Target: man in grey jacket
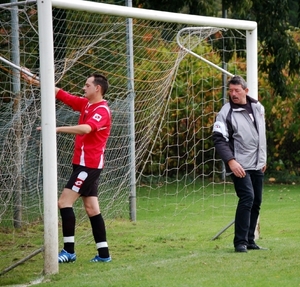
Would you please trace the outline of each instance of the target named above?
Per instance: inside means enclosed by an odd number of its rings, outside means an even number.
[[[224,105],[218,114],[213,129],[213,139],[215,146],[217,152],[225,164],[227,175],[231,176],[239,200],[237,205],[235,219],[235,233],[233,243],[236,252],[246,252],[249,250],[262,249],[255,242],[255,231],[259,214],[262,198],[263,183],[267,157],[266,152],[265,114],[264,107],[256,100],[248,96],[248,91],[247,84],[243,78],[239,76],[234,76],[228,81],[229,97],[229,102]]]

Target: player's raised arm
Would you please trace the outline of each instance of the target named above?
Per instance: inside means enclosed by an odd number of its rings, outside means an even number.
[[[39,87],[40,85],[40,81],[38,77],[30,72],[30,70],[26,68],[21,68],[21,76],[28,84]],[[55,95],[57,94],[60,89],[61,88],[55,87]]]

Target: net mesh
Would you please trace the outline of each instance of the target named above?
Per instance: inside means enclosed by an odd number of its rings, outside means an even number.
[[[112,129],[106,152],[106,165],[101,175],[99,191],[101,209],[107,221],[123,218],[128,219],[129,209],[129,195],[131,191],[131,166],[130,102],[134,91],[135,165],[137,185],[137,201],[147,203],[137,207],[137,214],[146,219],[148,214],[159,211],[157,220],[161,220],[169,198],[177,198],[173,203],[174,215],[194,213],[190,206],[197,205],[202,212],[209,210],[213,215],[217,209],[233,207],[232,199],[227,201],[228,192],[224,184],[222,163],[216,156],[210,137],[215,114],[223,103],[224,78],[223,73],[186,52],[191,50],[217,65],[226,62],[228,70],[233,74],[245,75],[245,37],[243,32],[206,27],[187,29],[187,25],[133,19],[133,46],[135,79],[133,92],[128,89],[128,22],[124,18],[53,8],[53,23],[55,78],[56,85],[73,94],[81,95],[84,83],[89,74],[96,71],[105,75],[109,80],[110,88],[106,97],[112,110],[113,120]],[[40,89],[22,82],[18,71],[0,60],[0,78],[2,83],[0,91],[0,183],[0,235],[3,243],[0,257],[17,252],[19,257],[30,252],[43,242],[43,232],[32,234],[32,228],[43,223],[43,164],[40,132],[36,130],[41,120]],[[39,60],[37,6],[29,4],[21,6],[0,5],[0,32],[1,58],[17,63],[39,76]],[[74,139],[72,135],[57,134],[58,188],[60,193],[71,172],[71,162]],[[78,115],[58,101],[56,106],[57,126],[77,124]],[[86,218],[80,202],[75,205],[78,225]],[[217,183],[225,187],[220,194],[212,192]],[[17,13],[18,22],[12,25],[13,13]],[[216,197],[222,197],[221,203],[213,202]],[[166,203],[161,205],[153,205],[153,201]],[[180,48],[178,40],[186,49]],[[36,243],[31,243],[34,236]]]

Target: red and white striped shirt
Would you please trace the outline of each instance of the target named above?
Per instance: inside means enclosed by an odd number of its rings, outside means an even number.
[[[111,113],[106,100],[102,100],[101,102],[90,104],[86,98],[76,96],[69,94],[63,90],[59,90],[56,96],[56,98],[72,108],[75,111],[79,111],[80,113],[78,124],[89,124],[92,130],[89,134],[75,135],[75,145],[72,163],[75,164],[92,168],[102,169],[104,166],[104,154],[111,127]]]

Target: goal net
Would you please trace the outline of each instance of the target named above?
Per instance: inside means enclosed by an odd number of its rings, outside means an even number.
[[[110,87],[107,96],[113,115],[112,129],[106,152],[106,165],[100,178],[99,193],[101,209],[108,226],[113,220],[129,219],[132,184],[136,187],[136,217],[145,220],[155,212],[157,222],[168,216],[170,208],[179,225],[185,217],[196,214],[201,219],[200,213],[219,219],[220,227],[232,220],[235,201],[233,189],[225,184],[222,161],[217,158],[211,139],[212,126],[216,114],[226,99],[226,83],[229,76],[235,74],[247,76],[246,43],[246,34],[244,30],[216,27],[198,26],[174,21],[168,22],[136,18],[132,19],[132,35],[128,32],[128,18],[52,7],[55,78],[56,85],[76,95],[80,95],[87,76],[92,72],[98,71],[109,78]],[[41,145],[41,133],[35,129],[41,124],[41,97],[39,88],[30,85],[21,80],[18,67],[25,67],[38,76],[40,71],[38,19],[36,3],[28,1],[18,5],[8,4],[0,5],[0,77],[1,81],[0,98],[0,236],[1,240],[0,271],[10,265],[9,258],[20,259],[27,256],[43,245],[43,230],[37,226],[43,226],[43,164],[43,157]],[[73,146],[73,135],[57,134],[58,190],[62,190],[71,172],[71,162]],[[78,115],[56,101],[57,126],[77,124]],[[135,183],[132,180],[132,114],[129,107],[134,94]],[[80,200],[75,206],[78,226],[87,219]],[[134,69],[134,90],[128,90],[129,72]],[[129,67],[130,48],[133,53],[133,67]],[[133,46],[128,44],[132,36]],[[79,244],[83,238],[77,238]]]

